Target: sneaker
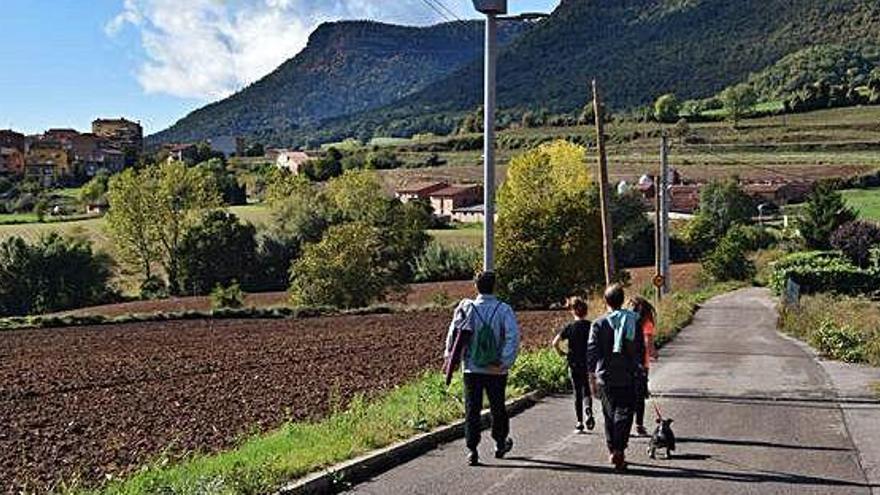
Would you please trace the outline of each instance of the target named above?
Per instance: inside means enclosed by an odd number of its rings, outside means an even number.
[[[495,458],[500,459],[504,458],[505,455],[512,450],[513,446],[513,440],[508,437],[503,444],[496,445]]]
[[[584,425],[582,422],[578,422],[576,425],[576,430],[581,433],[585,432],[584,431]]]
[[[642,425],[637,425],[636,430],[636,434],[639,436],[646,437],[648,436],[648,432],[644,426]]]
[[[478,452],[475,450],[470,450],[468,453],[467,457],[468,465],[471,466],[477,466],[480,464]]]
[[[592,431],[595,427],[596,423],[594,418],[592,414],[590,414],[586,422],[586,426],[588,430]]]
[[[616,471],[622,471],[626,470],[626,465],[625,456],[624,452],[620,451],[615,451],[611,456],[611,463],[613,464]]]

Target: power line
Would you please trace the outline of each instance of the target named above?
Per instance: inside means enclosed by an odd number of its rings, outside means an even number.
[[[443,10],[439,8],[429,0],[421,0],[427,6],[434,12],[440,16],[441,18],[447,22],[453,22],[453,20],[446,15]]]
[[[451,9],[441,0],[427,0],[437,5],[441,9],[449,14],[451,17],[460,22],[464,21]]]

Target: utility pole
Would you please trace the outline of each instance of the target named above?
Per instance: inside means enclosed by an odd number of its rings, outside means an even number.
[[[603,251],[606,285],[610,285],[614,277],[614,268],[615,264],[613,248],[613,231],[609,208],[609,195],[607,161],[605,146],[603,112],[597,83],[595,78],[592,82],[593,104],[597,137],[598,166],[599,170],[599,183],[603,240]]]
[[[670,262],[669,221],[670,201],[669,194],[670,190],[669,177],[668,152],[668,135],[664,132],[661,139],[661,168],[659,190],[659,199],[660,207],[657,212],[660,235],[660,274],[663,278],[663,282],[661,291],[664,295],[670,291]]]
[[[655,255],[655,281],[659,277],[663,275],[663,259],[662,255],[663,249],[663,239],[661,230],[661,212],[662,208],[660,190],[660,178],[662,171],[654,177],[654,206],[655,204],[654,227]],[[662,285],[655,282],[654,282],[656,302],[662,301],[663,292]]]
[[[484,112],[484,146],[483,150],[484,168],[484,267],[484,271],[494,271],[494,231],[495,209],[495,128],[497,37],[497,16],[507,14],[507,0],[473,0],[475,9],[486,15],[485,35]]]

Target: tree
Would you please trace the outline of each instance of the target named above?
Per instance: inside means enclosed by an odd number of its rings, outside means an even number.
[[[50,205],[48,198],[45,195],[41,194],[36,201],[33,208],[39,222],[43,222],[45,219],[45,217],[49,211]]]
[[[180,282],[183,293],[197,295],[207,294],[218,285],[225,287],[237,282],[247,286],[256,265],[256,228],[251,224],[244,224],[233,214],[218,210],[214,210],[207,213],[202,221],[184,235],[180,248]]]
[[[583,291],[603,281],[601,227],[596,188],[592,184],[584,148],[565,141],[557,141],[544,145],[512,159],[508,169],[507,178],[499,192],[499,216],[497,236],[497,269],[499,276],[499,292],[516,304],[545,304],[559,302],[572,293]]]
[[[327,305],[342,308],[350,308],[366,306],[381,296],[392,283],[392,276],[381,260],[383,241],[379,229],[360,222],[332,226],[319,243],[307,245],[301,258],[294,263],[291,272],[290,301],[295,305]]]
[[[227,170],[225,161],[215,158],[209,160],[198,164],[196,167],[204,171],[215,182],[215,186],[220,193],[224,204],[229,205],[245,205],[247,202],[247,195],[245,187],[239,184],[235,174]]]
[[[167,162],[157,166],[152,166],[139,171],[129,169],[111,179],[108,194],[110,205],[108,216],[108,228],[124,261],[139,266],[145,281],[152,278],[151,264],[158,261],[163,267],[168,280],[169,291],[173,294],[179,294],[179,274],[180,246],[186,232],[199,223],[203,210],[220,207],[221,200],[214,181],[204,170],[187,167],[183,162]]]
[[[90,242],[74,239],[66,239],[55,233],[50,233],[31,246],[19,237],[9,238],[0,243],[0,315],[15,315],[40,314],[107,302],[114,294],[109,288],[112,262],[108,255],[93,253]]]
[[[696,254],[702,254],[708,251],[735,224],[749,224],[755,211],[754,202],[740,187],[737,178],[711,182],[701,189],[699,207],[695,217],[688,226],[685,236]]]
[[[856,265],[862,268],[866,268],[870,266],[872,249],[880,248],[880,226],[874,223],[856,220],[844,224],[837,229],[833,234],[831,240],[832,247],[840,251],[851,261]]]
[[[330,147],[322,157],[315,159],[308,160],[302,167],[302,173],[307,177],[313,181],[322,182],[341,175],[343,171],[342,164],[343,154],[334,147]]]
[[[727,118],[731,121],[734,128],[738,127],[739,121],[748,114],[757,102],[757,95],[750,85],[745,84],[742,84],[726,88],[720,95]]]
[[[659,97],[656,101],[654,107],[654,116],[657,121],[665,123],[670,123],[675,122],[678,118],[680,107],[679,101],[674,94],[666,94]]]
[[[116,247],[117,254],[124,263],[135,266],[139,269],[144,280],[149,280],[153,278],[152,266],[160,259],[158,240],[157,218],[153,207],[158,200],[154,179],[145,171],[137,171],[133,169],[127,169],[109,180],[107,196],[110,207],[106,218],[109,231]]]
[[[680,145],[689,136],[690,132],[690,126],[688,122],[685,118],[680,118],[676,123],[674,127],[672,128],[671,133],[672,136],[678,138]]]
[[[749,249],[749,236],[744,226],[737,224],[732,227],[721,237],[716,246],[702,261],[702,267],[713,279],[720,282],[732,280],[747,280],[755,275],[755,266],[747,256]]]
[[[831,248],[831,235],[842,225],[856,219],[857,215],[851,208],[847,206],[841,194],[829,182],[820,182],[815,188],[804,207],[802,215],[800,219],[799,228],[801,234],[809,248],[824,250]]]
[[[92,179],[83,186],[80,192],[79,197],[80,202],[84,204],[93,204],[106,202],[106,194],[109,187],[109,183],[110,175],[104,170],[100,170]]]
[[[641,266],[652,263],[654,259],[654,231],[652,222],[646,217],[644,204],[638,191],[631,191],[621,195],[615,194],[611,196],[610,211],[614,228],[614,241],[615,261],[622,266]]]

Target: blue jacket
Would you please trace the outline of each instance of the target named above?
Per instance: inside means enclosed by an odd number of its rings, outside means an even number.
[[[508,304],[502,302],[492,295],[479,295],[475,300],[463,299],[456,308],[448,330],[445,351],[445,358],[449,355],[452,349],[457,329],[462,328],[470,329],[475,334],[482,322],[487,322],[493,329],[496,340],[503,346],[501,356],[501,373],[505,374],[512,368],[518,355],[520,344],[520,333],[514,312]],[[476,366],[471,360],[469,352],[462,359],[463,372],[468,373],[474,373],[491,374],[488,369]],[[502,326],[504,330],[504,342],[501,342]]]

